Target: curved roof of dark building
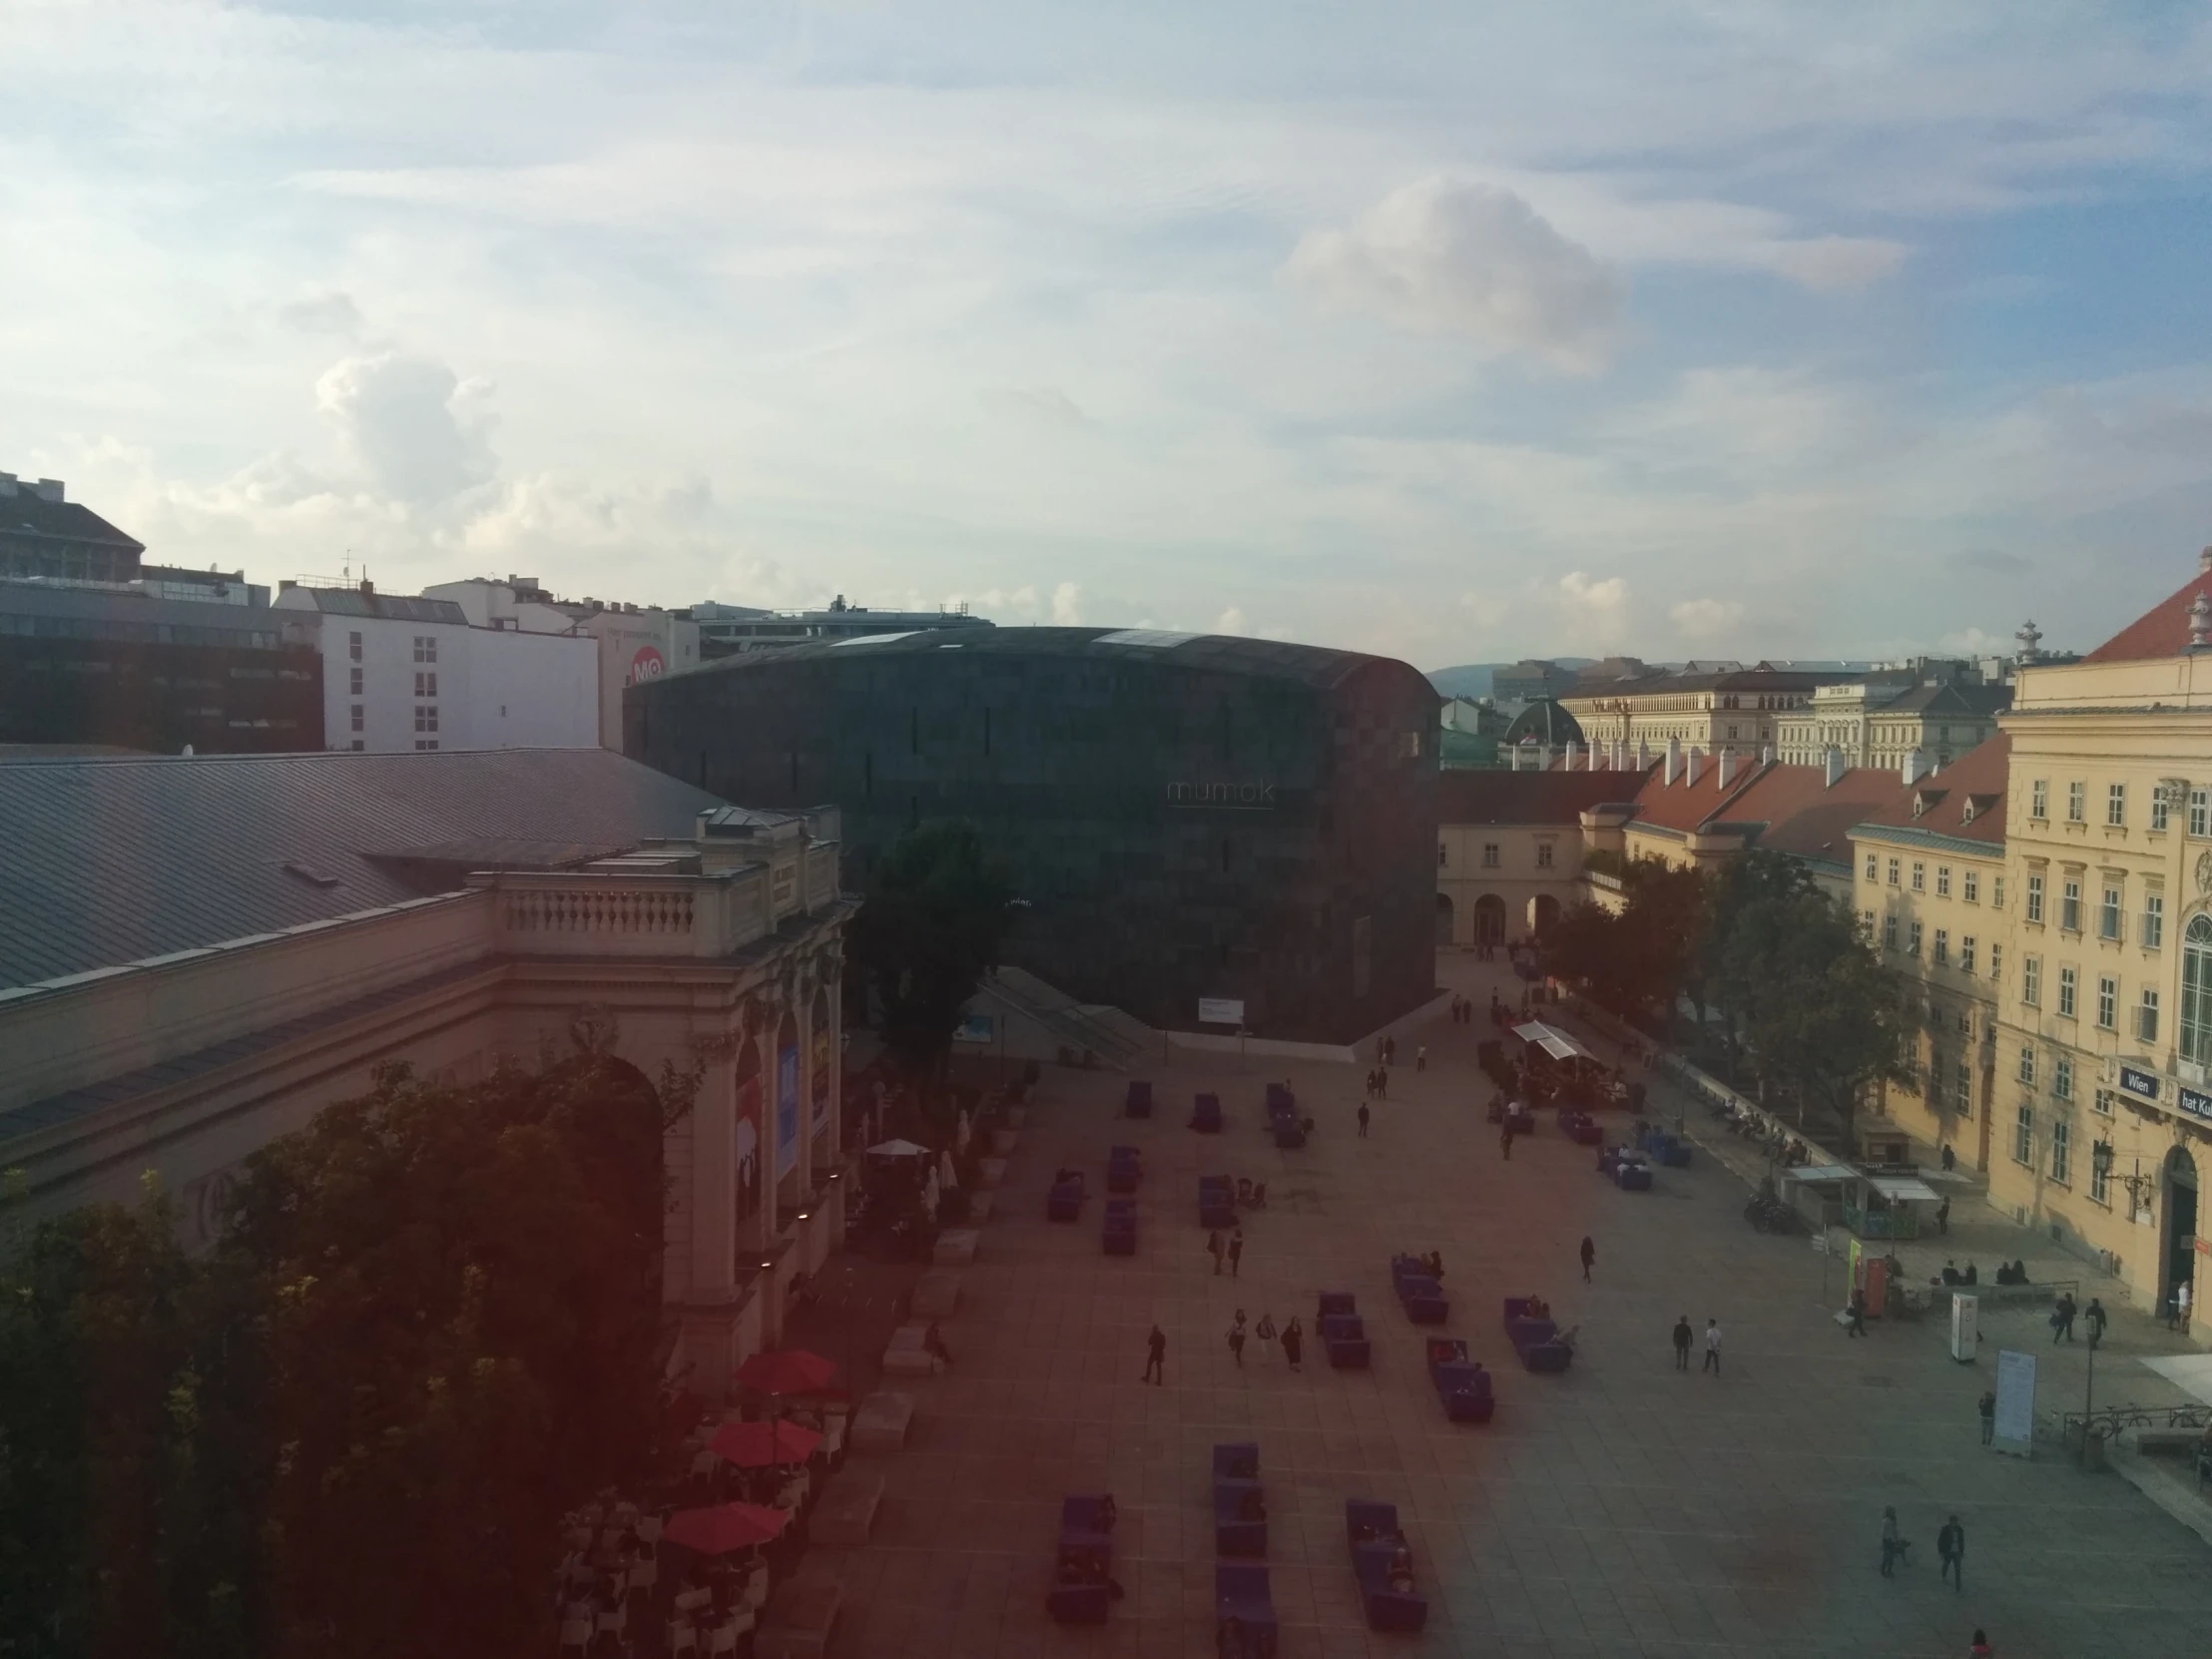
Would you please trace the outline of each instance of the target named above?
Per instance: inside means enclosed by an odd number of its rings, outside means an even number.
[[[1531,740],[1540,744],[1561,745],[1570,742],[1586,746],[1586,739],[1577,721],[1555,700],[1539,699],[1529,703],[1508,727],[1500,742],[1509,745]]]
[[[1161,630],[1076,627],[1004,627],[989,629],[950,628],[870,636],[743,654],[705,664],[695,672],[650,683],[664,693],[689,681],[721,674],[770,672],[788,665],[901,659],[954,650],[982,656],[1077,658],[1147,664],[1294,681],[1319,688],[1334,687],[1373,665],[1387,664],[1419,679],[1417,670],[1397,660],[1342,650],[1244,637],[1181,633]]]

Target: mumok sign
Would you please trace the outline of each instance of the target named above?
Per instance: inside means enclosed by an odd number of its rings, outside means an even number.
[[[1240,810],[1273,810],[1277,805],[1277,786],[1272,783],[1205,783],[1171,782],[1166,787],[1167,804],[1172,807],[1226,808]]]

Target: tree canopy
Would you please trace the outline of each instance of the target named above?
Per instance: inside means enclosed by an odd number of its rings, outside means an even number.
[[[660,1431],[662,1132],[689,1103],[688,1079],[665,1075],[659,1098],[630,1067],[589,1052],[534,1074],[509,1067],[470,1087],[429,1084],[388,1069],[369,1096],[332,1107],[249,1160],[213,1250],[194,1258],[181,1251],[167,1200],[83,1209],[24,1231],[0,1272],[0,1650],[61,1654],[245,1652],[313,1656],[514,1652],[545,1643],[558,1514],[594,1490],[648,1473]]]
[[[931,822],[911,830],[890,846],[870,874],[863,903],[848,932],[854,964],[876,995],[886,1047],[917,1077],[933,1077],[941,1070],[965,1005],[999,957],[1016,899],[1004,870],[988,855],[977,829],[962,822]]]
[[[1616,913],[1592,902],[1572,906],[1558,921],[1545,941],[1548,968],[1623,1017],[1647,1021],[1666,1017],[1683,988],[1694,951],[1707,923],[1708,897],[1705,877],[1693,868],[1676,867],[1654,858],[1637,858],[1622,864],[1623,907]]]

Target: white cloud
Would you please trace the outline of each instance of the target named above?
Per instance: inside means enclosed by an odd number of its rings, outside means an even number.
[[[1316,231],[1305,236],[1285,269],[1289,277],[1332,302],[1374,311],[1408,325],[1459,332],[1496,351],[1523,351],[1573,373],[1602,369],[1618,344],[1627,291],[1625,279],[1540,218],[1522,197],[1492,186],[1431,177],[1393,191],[1347,231]]]
[[[1629,592],[1625,579],[1618,576],[1594,580],[1581,571],[1570,571],[1558,580],[1557,591],[1570,607],[1610,619],[1619,615],[1628,604]]]
[[[315,384],[316,407],[335,427],[342,451],[369,483],[399,502],[432,506],[492,477],[494,466],[485,438],[489,420],[477,405],[489,388],[481,382],[463,382],[441,361],[393,352],[345,358],[327,369]]]
[[[1082,623],[1083,589],[1073,581],[1063,581],[1056,586],[1052,594],[1050,612],[1052,624],[1062,626],[1076,626]]]
[[[1778,272],[1817,291],[1856,291],[1897,273],[1910,252],[1903,244],[1888,240],[1827,236],[1771,244],[1771,265]]]
[[[1698,598],[1678,602],[1670,607],[1668,614],[1678,633],[1691,640],[1705,640],[1724,635],[1741,621],[1745,608],[1740,602]]]
[[[1091,423],[1088,414],[1059,388],[1048,386],[991,388],[977,394],[987,409],[1018,424],[1065,431],[1081,429]]]
[[[1224,610],[1216,620],[1212,632],[1225,635],[1245,635],[1251,632],[1244,613],[1239,607],[1231,606]]]
[[[278,321],[303,334],[328,334],[350,339],[358,334],[363,326],[363,316],[350,294],[337,290],[314,290],[277,306]]]

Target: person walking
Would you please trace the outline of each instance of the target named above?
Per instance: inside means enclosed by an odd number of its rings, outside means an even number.
[[[1387,1099],[1388,1069],[1385,1065],[1378,1070],[1378,1098]]]
[[[1983,1630],[1978,1627],[1973,1631],[1967,1659],[1993,1659],[1993,1651]]]
[[[2087,1330],[2089,1347],[2093,1350],[2099,1346],[2107,1323],[2108,1317],[2098,1298],[2093,1297],[2083,1315]]]
[[[1502,1127],[1500,1141],[1502,1157],[1504,1161],[1510,1161],[1513,1139],[1514,1139],[1512,1127],[1509,1122]]]
[[[1278,1339],[1278,1332],[1269,1313],[1264,1312],[1254,1329],[1254,1336],[1264,1344],[1272,1344]]]
[[[1417,1073],[1425,1072],[1426,1064],[1426,1049],[1424,1044],[1418,1046],[1416,1050],[1415,1069]]]
[[[1246,1342],[1246,1312],[1241,1308],[1236,1311],[1233,1324],[1228,1334],[1228,1345],[1238,1368],[1242,1370],[1242,1358]]]
[[[2187,1335],[2190,1328],[2190,1316],[2192,1297],[2191,1281],[2184,1280],[2177,1287],[2175,1293],[2175,1303],[2178,1315],[2180,1334]]]
[[[1672,1333],[1676,1370],[1686,1373],[1694,1336],[1693,1329],[1685,1313],[1679,1317]]]
[[[1946,1195],[1942,1200],[1936,1214],[1939,1235],[1947,1236],[1947,1225],[1950,1208],[1950,1198]]]
[[[1357,1114],[1359,1138],[1368,1138],[1372,1111],[1367,1103],[1364,1102],[1359,1106]]]
[[[1233,1230],[1227,1248],[1227,1255],[1232,1278],[1240,1277],[1241,1259],[1244,1248],[1244,1240],[1241,1225]]]
[[[1709,1318],[1704,1336],[1705,1356],[1702,1371],[1719,1375],[1721,1371],[1721,1356],[1722,1334],[1716,1319]]]
[[[924,1351],[948,1370],[952,1368],[952,1359],[938,1324],[931,1322],[926,1329],[923,1341]]]
[[[1848,1307],[1849,1319],[1847,1326],[1847,1337],[1854,1338],[1867,1336],[1864,1322],[1866,1306],[1865,1296],[1862,1290],[1854,1287]]]
[[[1937,1534],[1937,1546],[1941,1564],[1941,1576],[1953,1580],[1955,1592],[1962,1592],[1962,1566],[1965,1543],[1962,1525],[1956,1515],[1952,1513]]]
[[[1303,1333],[1300,1321],[1294,1317],[1283,1329],[1281,1336],[1282,1345],[1291,1371],[1298,1374],[1302,1369],[1301,1357],[1302,1353]]]
[[[1591,1272],[1596,1254],[1593,1240],[1588,1236],[1584,1236],[1580,1244],[1579,1255],[1584,1283],[1591,1283]]]
[[[2062,1339],[2070,1343],[2072,1339],[2071,1327],[2076,1312],[2070,1293],[2062,1293],[2052,1311],[2049,1322],[2053,1331],[2053,1346]]]
[[[1976,1405],[1980,1421],[1980,1445],[1992,1445],[1996,1397],[1993,1390],[1985,1390]]]
[[[1223,1236],[1218,1228],[1210,1231],[1206,1249],[1215,1261],[1214,1276],[1219,1276],[1222,1270],[1225,1252],[1225,1244]]]
[[[1153,1382],[1157,1385],[1164,1385],[1164,1357],[1166,1349],[1166,1336],[1156,1323],[1150,1329],[1148,1340],[1148,1359],[1144,1375],[1140,1381]]]
[[[1882,1576],[1895,1577],[1895,1564],[1904,1547],[1895,1506],[1885,1507],[1881,1536],[1881,1560],[1880,1571]]]

